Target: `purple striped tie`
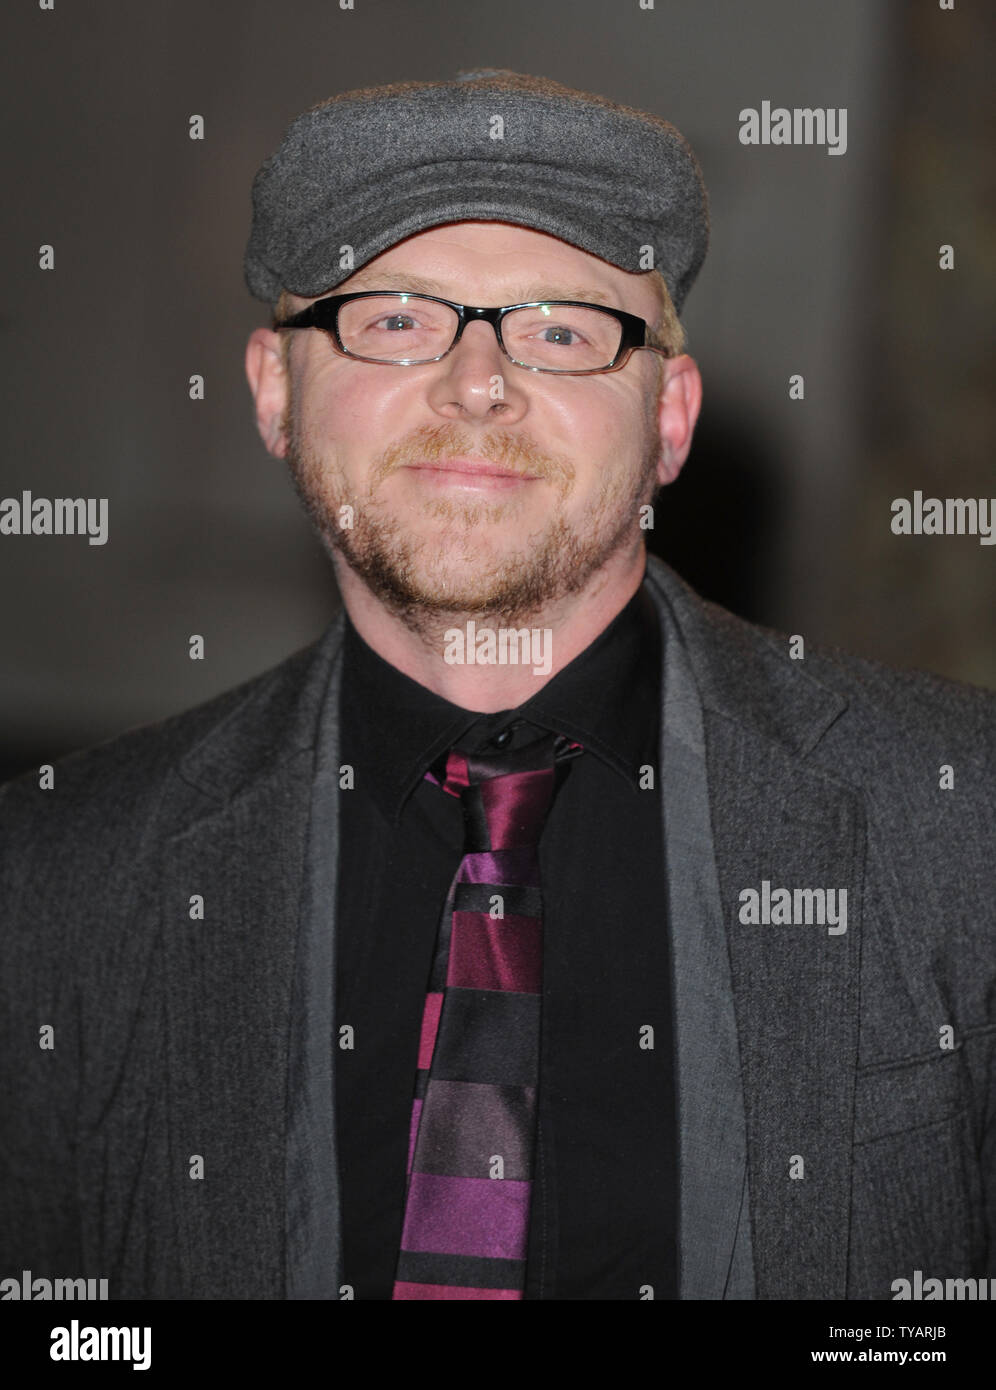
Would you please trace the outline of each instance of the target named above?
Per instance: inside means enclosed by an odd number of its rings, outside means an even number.
[[[516,1299],[523,1298],[536,1124],[542,972],[542,909],[537,846],[556,791],[568,770],[564,761],[582,751],[580,745],[551,732],[520,749],[493,758],[451,750],[442,784],[430,771],[426,777],[462,801],[465,831],[464,855],[446,899],[424,1008],[410,1134],[406,1206],[393,1300]]]

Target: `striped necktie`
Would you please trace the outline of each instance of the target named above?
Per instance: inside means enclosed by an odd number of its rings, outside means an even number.
[[[568,770],[565,761],[583,750],[564,736],[547,733],[520,749],[489,757],[451,750],[442,782],[431,771],[425,776],[462,802],[465,850],[443,910],[423,1014],[410,1135],[406,1203],[393,1300],[519,1299],[523,1297],[536,1128],[542,977],[542,909],[537,846],[553,799]]]

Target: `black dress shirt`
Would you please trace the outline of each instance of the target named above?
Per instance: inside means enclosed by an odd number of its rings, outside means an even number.
[[[344,1278],[359,1298],[390,1299],[402,1228],[407,1150],[421,1015],[442,905],[464,852],[460,802],[424,778],[428,768],[453,745],[482,753],[531,741],[539,729],[559,732],[585,745],[558,791],[540,843],[544,951],[537,1159],[533,1185],[525,1296],[531,1299],[627,1299],[676,1297],[676,1136],[666,886],[658,778],[661,636],[653,605],[642,588],[591,645],[518,709],[483,715],[454,705],[407,677],[373,652],[346,619],[341,712],[341,761],[354,767],[354,788],[340,793],[340,870],[337,910],[337,1018],[353,1030],[353,1048],[335,1047],[338,1139],[342,1183]],[[641,788],[641,769],[653,769],[653,785]]]

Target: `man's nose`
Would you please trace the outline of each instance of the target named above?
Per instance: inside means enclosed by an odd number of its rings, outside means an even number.
[[[526,400],[525,392],[514,376],[526,374],[511,363],[499,346],[495,329],[485,322],[472,322],[466,326],[459,342],[437,366],[438,374],[430,387],[429,400],[434,409],[451,417],[472,415],[481,418],[501,416],[503,423],[510,422],[524,412]]]

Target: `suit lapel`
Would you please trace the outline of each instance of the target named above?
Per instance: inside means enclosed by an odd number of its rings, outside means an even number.
[[[846,1290],[854,1074],[857,1046],[861,897],[865,839],[863,798],[821,765],[816,750],[827,727],[842,714],[846,703],[748,626],[699,600],[658,561],[648,561],[648,570],[674,615],[701,696],[713,844],[733,995],[746,1133],[754,1271],[757,1298],[842,1299]],[[740,892],[761,888],[764,880],[774,887],[847,890],[847,932],[830,936],[825,925],[742,924]],[[690,1117],[700,1130],[682,1143],[721,1153],[728,1141],[719,1133],[716,1112],[703,1108]],[[720,1201],[732,1206],[734,1165],[727,1163]],[[702,1071],[679,1070],[679,1087],[702,1084]],[[682,1249],[699,1238],[702,1230],[682,1229]],[[676,993],[702,982],[676,975]],[[717,1073],[721,1088],[732,1081],[728,1064]]]
[[[339,719],[342,661],[338,654],[332,665],[321,719],[312,786],[311,810],[291,1014],[287,1151],[287,1262],[286,1295],[288,1299],[328,1300],[352,1296],[342,1283],[341,1212],[340,1176],[336,1148],[335,1046],[338,1040],[336,1011],[337,955],[336,909],[339,871],[340,726]]]
[[[684,1299],[752,1298],[754,1291],[749,1219],[745,1212],[746,1132],[730,969],[711,827],[702,707],[685,647],[665,603],[659,609],[664,634],[662,683],[663,711],[659,762],[673,986],[672,999],[677,1080],[679,1207],[679,1296]]]
[[[229,714],[186,756],[172,785],[165,812],[177,827],[165,843],[162,866],[163,961],[168,1047],[169,1178],[187,1296],[219,1298],[283,1298],[285,1293],[285,1180],[287,1087],[292,989],[312,784],[316,723],[340,629],[335,623],[322,642],[250,685]]]

